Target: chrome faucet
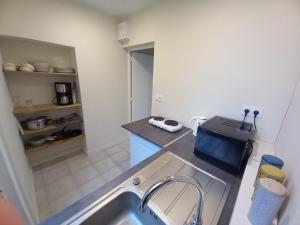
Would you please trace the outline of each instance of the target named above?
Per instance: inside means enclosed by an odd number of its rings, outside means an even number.
[[[196,210],[192,223],[189,225],[202,225],[202,219],[201,219],[204,201],[204,197],[205,197],[203,189],[200,183],[193,178],[189,176],[168,176],[159,181],[155,183],[147,190],[142,199],[140,206],[140,210],[143,214],[144,213],[148,202],[155,193],[162,188],[170,184],[180,182],[187,183],[193,185],[196,189],[198,194],[198,198],[196,206]]]

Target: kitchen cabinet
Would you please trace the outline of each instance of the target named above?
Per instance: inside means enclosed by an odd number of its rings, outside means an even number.
[[[130,166],[132,167],[136,165],[147,158],[159,151],[161,150],[161,147],[137,135],[131,133],[130,136]]]

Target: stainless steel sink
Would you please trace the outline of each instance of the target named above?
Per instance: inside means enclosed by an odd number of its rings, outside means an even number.
[[[67,221],[63,224],[102,225],[143,225],[161,225],[165,224],[170,225],[183,225],[188,224],[192,221],[197,199],[197,194],[194,187],[188,184],[182,183],[176,183],[168,186],[161,190],[149,201],[146,213],[142,214],[139,210],[139,207],[142,197],[150,186],[162,178],[168,176],[190,176],[197,180],[203,188],[205,195],[203,211],[202,215],[203,225],[217,225],[228,195],[230,190],[230,185],[221,180],[194,166],[188,162],[172,153],[167,152],[132,176],[108,193]],[[133,185],[133,180],[138,177],[141,182],[137,185]]]
[[[132,192],[124,192],[112,200],[110,202],[100,209],[86,220],[80,224],[85,225],[143,225],[165,225],[160,218],[157,217],[148,207],[144,214],[140,213],[139,209],[139,205],[141,201],[138,195]]]

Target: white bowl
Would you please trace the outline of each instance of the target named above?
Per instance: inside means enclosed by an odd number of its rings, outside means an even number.
[[[32,65],[28,63],[22,63],[20,68],[23,67],[25,67],[31,69],[33,72],[35,69],[36,68]]]
[[[2,66],[12,66],[16,67],[16,64],[10,62],[6,62],[2,64],[4,65]]]
[[[22,66],[18,69],[21,71],[28,72],[32,72],[35,71],[30,68],[25,66]]]
[[[17,69],[17,67],[15,66],[4,65],[3,68],[4,71],[16,71]]]
[[[36,69],[36,71],[41,72],[49,72],[50,70],[50,64],[46,62],[35,62],[34,65]]]

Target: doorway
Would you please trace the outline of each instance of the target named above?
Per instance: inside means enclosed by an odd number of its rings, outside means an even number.
[[[154,48],[147,48],[149,49],[136,50],[130,52],[131,59],[130,61],[131,65],[130,86],[131,87],[130,94],[130,100],[131,98],[130,104],[131,122],[145,118],[151,116],[152,98],[153,76]]]

